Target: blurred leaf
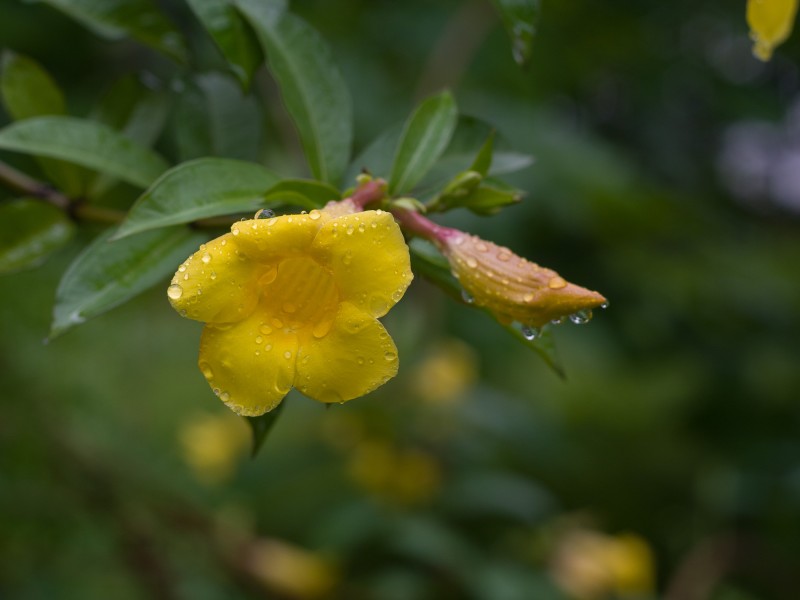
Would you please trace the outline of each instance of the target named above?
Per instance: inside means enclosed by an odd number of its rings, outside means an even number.
[[[262,54],[257,41],[231,0],[187,0],[190,7],[210,35],[225,58],[244,89],[249,88],[252,80],[253,74],[261,62]]]
[[[488,180],[458,201],[456,205],[466,208],[479,215],[488,216],[495,214],[503,208],[520,202],[523,196],[521,191],[496,180]]]
[[[174,272],[178,264],[208,239],[208,235],[181,227],[146,232],[114,242],[109,241],[115,232],[112,228],[99,236],[72,263],[62,278],[57,290],[50,337],[56,337],[71,328],[105,312],[125,302],[168,277]]]
[[[119,39],[129,36],[182,62],[186,61],[186,50],[183,38],[180,34],[151,0],[41,0],[81,22],[98,35],[110,39]]]
[[[93,111],[91,118],[123,133],[127,137],[149,148],[155,141],[163,129],[168,113],[169,103],[167,95],[159,91],[149,89],[136,78],[130,75],[118,79],[101,99]],[[117,179],[101,173],[93,181],[87,194],[91,198],[100,196],[114,184]]]
[[[340,199],[341,195],[337,189],[325,183],[311,180],[293,179],[287,179],[278,182],[266,192],[265,198],[270,201],[280,201],[286,198],[293,198],[295,202],[284,201],[285,204],[295,204],[309,208],[318,208],[324,206],[328,201]],[[298,196],[303,200],[299,203],[296,202]]]
[[[207,156],[214,156],[256,161],[260,156],[263,117],[255,97],[243,95],[239,86],[228,76],[218,73],[207,73],[196,77],[195,81],[189,84],[181,96],[175,116],[176,140],[181,160],[187,160]]]
[[[162,175],[134,204],[115,235],[116,240],[145,230],[190,222],[198,219],[241,212],[250,212],[264,206],[264,193],[279,181],[279,177],[258,164],[220,158],[203,158],[178,165]]]
[[[146,187],[169,167],[158,154],[137,144],[125,136],[102,124],[67,116],[44,116],[14,123],[0,130],[0,148],[37,155],[41,155],[62,159],[112,175],[134,185]]]
[[[349,183],[355,181],[356,177],[365,170],[376,177],[388,178],[392,167],[392,163],[403,129],[403,123],[398,123],[378,135],[369,145],[365,147],[357,157],[353,160],[348,168],[345,180]]]
[[[66,113],[65,101],[62,92],[54,80],[38,63],[27,57],[6,50],[3,54],[2,63],[2,76],[0,84],[4,104],[10,116],[16,120],[20,120],[43,115],[60,115]]]
[[[22,199],[0,205],[0,273],[7,273],[34,266],[40,263],[51,253],[69,240],[74,230],[73,224],[61,210],[40,200],[32,199]]]
[[[2,77],[0,81],[0,89],[7,112],[14,120],[21,120],[48,115],[62,115],[67,113],[63,93],[49,73],[36,62],[29,58],[6,50],[3,54]],[[67,195],[73,197],[80,195],[84,190],[89,174],[78,166],[54,159],[38,157],[37,160],[48,179]]]
[[[279,85],[285,105],[298,130],[301,142],[314,178],[336,185],[340,181],[350,158],[353,123],[353,110],[349,92],[328,47],[316,31],[296,16],[276,10],[274,5],[257,0],[238,0],[238,4],[256,32],[266,54],[269,68]]]
[[[492,0],[503,22],[511,41],[513,59],[521,66],[526,66],[531,57],[533,39],[539,15],[539,0]]]
[[[277,420],[281,414],[286,403],[286,398],[280,403],[271,411],[257,417],[244,417],[250,426],[252,431],[253,438],[251,456],[255,457],[259,451]]]
[[[488,174],[492,163],[494,147],[494,141],[496,133],[495,130],[492,130],[484,143],[479,150],[469,170],[478,172],[485,178]]]
[[[406,122],[393,162],[389,183],[390,193],[401,194],[410,191],[425,175],[446,148],[456,126],[457,110],[453,97],[449,92],[445,91],[422,102]]]

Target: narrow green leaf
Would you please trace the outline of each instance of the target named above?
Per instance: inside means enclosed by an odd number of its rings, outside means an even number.
[[[519,203],[523,197],[523,193],[519,190],[503,183],[499,181],[490,179],[485,182],[463,198],[458,201],[457,205],[466,208],[479,215],[488,216],[495,214],[507,206]]]
[[[182,36],[151,0],[41,0],[77,20],[99,35],[108,39],[118,39],[129,36],[181,62],[185,62],[187,53],[185,43]]]
[[[66,113],[66,108],[63,93],[49,73],[36,62],[24,56],[7,51],[3,53],[2,77],[0,79],[0,90],[4,104],[9,115],[17,121],[47,115],[62,115]],[[62,192],[71,197],[80,196],[84,191],[90,174],[80,167],[58,160],[38,156],[37,161],[48,180],[55,184]]]
[[[341,196],[336,188],[324,183],[311,180],[293,179],[286,179],[277,183],[266,192],[265,199],[270,201],[281,202],[285,204],[295,204],[309,208],[318,208],[323,206],[331,200],[339,200]],[[300,204],[296,202],[298,195],[302,200]],[[289,201],[294,198],[294,202]]]
[[[533,38],[535,33],[539,15],[539,0],[491,0],[498,12],[510,38],[512,46],[512,56],[519,66],[526,66],[531,57]]]
[[[443,92],[424,101],[414,112],[406,123],[395,155],[389,181],[390,193],[401,194],[410,191],[425,175],[446,148],[455,128],[457,119],[457,109],[452,95],[448,92]]]
[[[483,177],[487,177],[492,164],[494,145],[495,132],[493,129],[479,150],[469,170],[480,173]]]
[[[538,354],[551,369],[562,379],[566,379],[566,373],[560,358],[558,354],[551,326],[546,325],[540,329],[535,339],[531,340],[527,339],[520,329],[510,324],[503,326],[513,337]]]
[[[279,181],[279,177],[259,165],[230,159],[203,158],[181,164],[164,173],[133,205],[115,237],[119,239],[141,231],[189,222],[199,219],[240,212],[250,212],[264,206],[264,193]]]
[[[105,125],[72,117],[60,116],[45,116],[14,123],[0,130],[0,148],[9,150],[61,159],[109,174],[134,185],[146,187],[169,167],[167,163],[158,155]]]
[[[41,263],[52,252],[68,241],[73,234],[74,226],[61,210],[40,200],[30,199],[22,199],[0,205],[0,273],[7,273],[35,266]]]
[[[353,125],[352,102],[347,88],[328,47],[316,31],[297,16],[275,10],[275,4],[261,0],[238,0],[238,5],[256,32],[267,57],[268,66],[280,87],[284,103],[296,126],[312,173],[315,178],[335,185],[339,183],[350,158]]]
[[[147,232],[115,242],[109,241],[115,230],[109,230],[100,235],[74,261],[64,275],[58,287],[51,328],[51,338],[63,333],[72,327],[101,314],[123,303],[170,276],[182,261],[208,239],[208,234],[193,231],[184,227],[179,227]]]
[[[188,84],[181,97],[175,117],[176,143],[182,160],[211,156],[256,161],[261,152],[263,114],[254,96],[246,96],[231,77],[218,73],[208,73],[197,76],[196,80]]]
[[[257,417],[244,417],[250,426],[252,431],[252,445],[251,456],[255,457],[262,446],[271,430],[281,414],[286,403],[286,399],[271,411]]]
[[[4,51],[2,61],[2,76],[0,83],[3,101],[9,115],[16,120],[20,120],[43,115],[60,115],[66,112],[64,97],[62,92],[52,77],[35,61],[27,57],[8,51]]]
[[[262,59],[262,53],[253,33],[234,6],[231,0],[187,0],[188,4],[211,37],[229,64],[233,72],[242,84],[243,89],[249,88],[254,73]]]

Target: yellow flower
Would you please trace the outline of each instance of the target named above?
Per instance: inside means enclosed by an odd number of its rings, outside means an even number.
[[[245,423],[230,413],[225,413],[221,415],[202,414],[193,417],[183,424],[179,434],[184,458],[198,479],[207,484],[217,484],[229,479],[233,474],[239,459],[246,454],[250,446],[250,433]]]
[[[791,32],[797,11],[798,5],[798,0],[748,0],[747,9],[747,21],[751,30],[750,35],[754,42],[753,51],[754,55],[763,61],[769,60],[775,47],[785,41]]]
[[[453,273],[474,303],[491,311],[500,322],[507,323],[514,321],[529,327],[540,327],[551,321],[572,315],[576,323],[588,318],[591,309],[605,305],[607,300],[600,294],[567,282],[555,272],[519,257],[508,249],[457,230],[440,228],[437,244],[448,259]]]
[[[276,407],[292,387],[321,402],[342,402],[364,395],[391,379],[398,370],[397,348],[379,320],[401,298],[412,278],[408,249],[391,214],[380,211],[353,212],[353,204],[346,200],[306,214],[247,220],[233,225],[230,232],[208,243],[179,267],[167,291],[173,307],[186,317],[206,322],[200,345],[199,367],[216,394],[234,411],[244,416],[258,416]]]

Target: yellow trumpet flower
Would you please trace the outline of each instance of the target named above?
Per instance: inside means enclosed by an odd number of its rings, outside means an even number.
[[[750,35],[754,42],[753,53],[756,57],[763,61],[769,60],[775,47],[784,42],[790,35],[796,15],[798,6],[798,0],[748,0],[747,7],[747,21],[750,28]]]
[[[171,304],[181,315],[206,323],[200,343],[199,367],[216,395],[237,414],[256,417],[275,408],[292,387],[320,402],[343,402],[367,394],[393,377],[398,369],[397,349],[379,320],[402,297],[413,276],[410,267],[409,252],[399,228],[391,214],[381,211],[354,212],[354,205],[345,200],[308,213],[251,219],[234,224],[230,232],[204,245],[179,267],[167,291]]]

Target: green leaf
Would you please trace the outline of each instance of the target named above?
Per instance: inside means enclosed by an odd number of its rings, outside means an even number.
[[[489,179],[470,193],[452,203],[453,207],[464,207],[479,215],[488,216],[495,214],[505,207],[520,202],[523,196],[521,191],[496,180]]]
[[[185,43],[182,36],[151,0],[41,0],[79,21],[97,34],[108,39],[119,39],[129,36],[181,62],[185,62],[187,54]]]
[[[115,237],[119,239],[145,230],[186,223],[199,219],[240,212],[250,212],[264,206],[264,193],[279,181],[279,177],[259,165],[230,159],[203,158],[181,164],[164,173],[133,205]]]
[[[0,205],[0,273],[7,273],[35,266],[41,263],[52,252],[67,242],[75,231],[72,223],[61,210],[40,200],[30,199],[21,199]]]
[[[388,178],[392,167],[392,163],[403,129],[403,123],[398,123],[383,132],[361,151],[357,157],[351,162],[346,174],[345,181],[349,183],[355,181],[356,177],[365,170],[376,177]]]
[[[513,337],[538,354],[551,369],[562,379],[566,379],[566,373],[557,351],[551,325],[546,325],[538,330],[540,331],[533,340],[528,339],[520,329],[511,324],[503,326]]]
[[[61,159],[109,174],[129,183],[145,188],[169,166],[158,154],[137,144],[125,136],[102,124],[67,116],[46,116],[13,123],[0,131],[0,148],[15,151]]]
[[[495,131],[493,129],[479,150],[469,170],[474,171],[485,177],[487,176],[491,167],[492,163],[494,148]]]
[[[0,90],[4,104],[9,115],[17,121],[47,115],[62,115],[66,113],[66,108],[63,93],[54,80],[38,63],[27,57],[7,51],[3,53],[2,77],[0,81]],[[46,158],[38,157],[37,161],[48,179],[56,185],[66,195],[74,197],[82,194],[90,177],[89,173],[79,167],[62,161]]]
[[[182,161],[207,156],[214,156],[255,161],[260,157],[263,116],[254,95],[246,96],[232,78],[219,73],[207,73],[197,77],[195,82],[189,83],[181,97],[175,117],[176,142]]]
[[[130,75],[118,79],[101,99],[91,114],[92,119],[105,124],[144,146],[151,147],[163,129],[169,108],[168,96],[160,91],[149,89],[136,78]],[[87,192],[87,197],[94,198],[100,196],[113,186],[117,180],[109,175],[99,174],[95,178]]]
[[[315,178],[335,185],[339,183],[349,161],[352,140],[353,114],[351,98],[328,47],[316,31],[296,16],[275,10],[274,4],[260,0],[238,0],[238,5],[256,32],[267,57],[268,66],[280,87],[284,103],[295,124],[312,173]]]
[[[57,291],[50,337],[54,337],[127,301],[171,275],[182,261],[208,239],[208,234],[193,231],[184,227],[178,227],[147,232],[115,242],[109,241],[115,230],[109,230],[100,235],[73,262],[62,278]]]
[[[521,66],[526,66],[531,58],[532,45],[539,15],[539,0],[492,0],[498,13],[511,40],[513,59]]]
[[[336,188],[324,183],[311,180],[293,179],[287,179],[279,182],[268,190],[265,195],[265,200],[287,204],[293,204],[309,208],[319,208],[332,200],[339,200],[341,196]],[[296,202],[299,196],[301,202]]]
[[[254,73],[262,59],[262,53],[252,32],[230,0],[186,0],[196,16],[210,35],[225,58],[244,89],[249,88]]]
[[[2,61],[2,76],[0,80],[3,102],[9,115],[15,120],[20,120],[43,115],[60,115],[66,112],[64,97],[62,92],[54,80],[38,63],[27,57],[8,51],[4,51]]]
[[[251,456],[255,457],[262,446],[278,418],[281,414],[286,403],[286,399],[271,411],[257,417],[244,417],[250,426],[252,431],[252,445]]]
[[[446,148],[455,128],[457,119],[457,109],[452,95],[448,92],[443,92],[424,101],[414,112],[406,123],[395,155],[389,181],[390,193],[401,194],[410,191],[426,174]]]

